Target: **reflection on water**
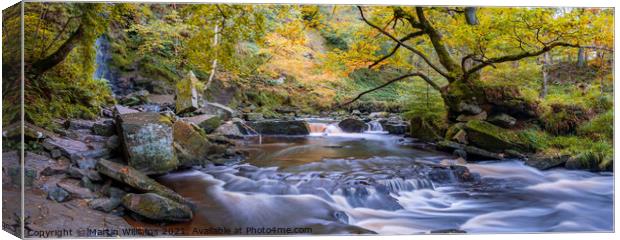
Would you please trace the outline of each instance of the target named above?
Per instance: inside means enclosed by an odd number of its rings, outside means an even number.
[[[352,134],[336,133],[294,138],[264,138],[263,144],[249,143],[243,147],[251,153],[246,163],[230,166],[207,166],[203,168],[166,175],[158,180],[197,203],[198,210],[192,222],[178,225],[186,228],[211,226],[236,227],[312,227],[314,233],[365,233],[400,234],[427,233],[434,230],[459,229],[469,232],[520,232],[613,231],[613,176],[581,171],[558,170],[538,171],[517,161],[487,162],[465,165],[479,178],[472,182],[447,181],[437,182],[429,175],[434,167],[423,162],[440,162],[448,156],[408,148],[398,143],[402,140],[398,137],[382,134]]]

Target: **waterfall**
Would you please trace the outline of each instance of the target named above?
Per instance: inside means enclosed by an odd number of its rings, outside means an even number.
[[[105,81],[107,81],[114,95],[118,95],[122,92],[122,88],[118,86],[116,74],[113,73],[110,68],[109,63],[112,57],[110,53],[110,43],[108,39],[104,34],[95,40],[96,56],[95,58],[96,64],[95,72],[93,74],[93,78]]]
[[[382,132],[384,131],[382,125],[378,121],[374,121],[374,120],[367,123],[368,127],[368,132]]]
[[[329,123],[331,124],[325,123],[309,123],[309,125],[310,133],[319,134],[332,134],[343,133],[343,131],[338,127],[337,123]]]

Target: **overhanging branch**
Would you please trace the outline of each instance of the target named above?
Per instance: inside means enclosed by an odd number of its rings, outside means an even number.
[[[354,98],[351,100],[346,102],[339,105],[340,107],[345,106],[354,102],[361,98],[363,96],[374,91],[381,89],[391,84],[404,79],[411,77],[416,77],[416,76],[421,78],[425,81],[434,89],[440,92],[441,88],[427,76],[420,72],[416,72],[414,73],[407,74],[396,78],[392,79],[381,85],[371,89],[365,91],[359,94]]]
[[[474,73],[480,70],[485,67],[490,66],[494,64],[513,61],[517,61],[525,58],[538,56],[553,49],[557,47],[579,47],[579,44],[573,44],[561,42],[557,42],[548,45],[544,47],[538,51],[532,52],[523,52],[518,54],[502,56],[502,57],[491,58],[481,61],[481,63],[473,67],[466,72],[466,76],[467,75]]]

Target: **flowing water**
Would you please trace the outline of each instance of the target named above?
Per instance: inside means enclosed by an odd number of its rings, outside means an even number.
[[[213,234],[214,232],[195,231],[206,227],[219,228],[311,228],[314,234],[327,233],[336,234],[355,233],[410,234],[452,229],[464,230],[469,233],[523,232],[536,232],[613,231],[613,175],[560,169],[540,171],[514,160],[464,164],[475,177],[474,181],[458,181],[456,177],[441,179],[432,178],[437,164],[458,163],[449,156],[436,152],[417,150],[407,146],[408,141],[399,136],[387,135],[376,126],[369,125],[369,132],[357,134],[342,133],[335,124],[321,122],[311,124],[312,134],[306,137],[263,137],[262,142],[248,141],[241,147],[250,153],[246,162],[228,166],[209,166],[166,175],[157,179],[197,204],[193,222],[174,225],[186,230],[185,234]],[[241,232],[241,234],[260,234],[260,232]]]

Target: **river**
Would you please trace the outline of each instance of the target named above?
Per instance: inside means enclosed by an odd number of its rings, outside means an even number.
[[[207,227],[243,228],[244,233],[249,228],[309,228],[313,234],[345,234],[356,233],[411,234],[459,230],[474,233],[577,232],[613,232],[613,175],[609,173],[596,173],[558,169],[542,171],[529,167],[516,160],[465,163],[454,161],[452,157],[439,152],[417,150],[409,146],[407,140],[400,136],[389,135],[371,125],[368,132],[356,134],[343,133],[333,124],[319,121],[311,125],[312,135],[303,137],[265,137],[242,142],[240,146],[249,153],[247,161],[228,166],[208,166],[166,175],[157,179],[197,204],[193,222],[171,225],[184,229],[186,235],[201,235],[206,233],[191,231]],[[438,181],[431,177],[433,164],[447,164],[465,165],[475,177],[474,181],[460,182],[454,177]]]

